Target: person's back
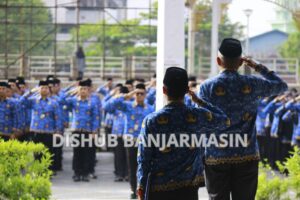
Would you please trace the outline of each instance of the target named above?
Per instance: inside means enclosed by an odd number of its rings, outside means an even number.
[[[162,199],[166,200],[189,199],[189,200],[198,199],[198,188],[204,184],[203,167],[202,156],[203,158],[203,147],[197,145],[201,144],[193,144],[193,138],[201,142],[201,136],[204,140],[206,135],[201,135],[214,130],[227,128],[228,123],[228,119],[224,113],[218,109],[210,105],[203,105],[207,108],[197,108],[186,106],[183,100],[185,94],[188,90],[186,71],[180,68],[172,67],[167,70],[164,82],[164,92],[168,97],[169,102],[165,107],[158,111],[147,116],[144,120],[140,136],[141,141],[139,146],[138,163],[138,190],[140,191],[139,195],[142,199],[149,187],[148,199],[153,199],[157,200]],[[158,143],[152,142],[153,138]],[[177,91],[180,95],[174,95]],[[181,83],[181,79],[186,80]],[[151,173],[151,178],[148,177]]]
[[[204,82],[201,86],[199,92],[199,97],[211,103],[224,111],[226,115],[230,118],[231,124],[229,128],[224,131],[218,133],[233,138],[233,145],[228,147],[222,148],[213,145],[206,148],[205,155],[207,186],[210,198],[214,200],[222,199],[228,199],[231,195],[233,199],[253,200],[255,197],[257,182],[257,175],[259,154],[255,131],[255,123],[259,101],[263,98],[284,92],[287,88],[287,84],[283,81],[273,72],[268,70],[265,66],[257,64],[248,58],[241,58],[242,51],[240,41],[233,39],[224,39],[220,47],[219,52],[218,63],[221,68],[222,72],[217,76]],[[256,70],[263,78],[255,76],[242,75],[237,72],[242,63],[246,63],[250,67]],[[242,144],[236,143],[241,138],[247,141]]]
[[[237,71],[225,70],[217,76],[204,82],[201,86],[199,96],[200,97],[223,110],[230,119],[232,125],[226,131],[226,133],[242,134],[246,134],[249,142],[249,146],[245,148],[240,148],[239,151],[233,151],[229,148],[216,152],[214,151],[215,147],[207,148],[207,157],[208,157],[215,153],[217,155],[213,155],[213,159],[207,159],[207,163],[212,163],[210,164],[218,163],[218,159],[220,156],[220,161],[225,157],[231,157],[232,160],[237,162],[242,161],[245,159],[251,160],[252,159],[258,159],[258,150],[256,146],[255,122],[257,113],[257,109],[259,102],[262,98],[283,92],[287,87],[285,83],[281,80],[272,72],[264,75],[271,77],[272,80],[263,79],[255,76],[241,75]]]

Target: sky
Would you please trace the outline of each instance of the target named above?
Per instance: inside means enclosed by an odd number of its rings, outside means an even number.
[[[269,2],[262,0],[232,0],[232,1],[229,5],[228,13],[229,17],[232,22],[239,22],[244,25],[245,25],[245,28],[247,24],[247,19],[244,13],[245,8],[246,9],[252,9],[253,11],[252,15],[250,17],[250,33],[249,31],[250,36],[254,36],[263,33],[272,29],[271,24],[275,19],[275,11],[277,7],[273,4]],[[53,4],[54,0],[43,0],[46,4],[50,5]],[[73,2],[75,0],[58,0],[59,3]],[[58,15],[59,20],[63,20],[64,18],[64,14],[59,12],[59,17]],[[130,1],[132,5],[135,0],[130,0]],[[245,30],[246,33],[246,28]]]
[[[262,0],[232,0],[232,2],[229,6],[228,13],[229,17],[232,22],[239,22],[244,25],[245,25],[246,28],[247,23],[247,19],[245,14],[244,11],[246,9],[252,9],[253,11],[251,16],[250,17],[249,33],[250,37],[253,36],[266,32],[273,29],[272,28],[271,24],[275,19],[275,13],[277,6],[272,4],[272,3]]]

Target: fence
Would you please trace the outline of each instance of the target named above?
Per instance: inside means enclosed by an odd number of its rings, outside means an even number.
[[[19,75],[22,71],[26,74],[28,78],[35,79],[43,78],[49,74],[56,74],[58,77],[73,78],[77,76],[76,67],[76,60],[72,57],[57,56],[55,61],[53,56],[32,56],[19,59],[20,55],[6,55],[0,54],[0,78],[13,77]],[[130,57],[86,57],[86,66],[85,76],[92,78],[100,78],[111,77],[123,79],[134,78],[138,77],[148,79],[155,73],[156,67],[156,57],[146,57],[132,56]],[[257,60],[276,72],[282,78],[290,84],[299,85],[299,60],[292,58],[288,59],[270,58],[261,58]],[[199,65],[195,67],[195,74],[201,79],[205,79],[209,77],[210,71],[210,58],[205,57],[200,59]],[[9,67],[7,71],[7,66]]]

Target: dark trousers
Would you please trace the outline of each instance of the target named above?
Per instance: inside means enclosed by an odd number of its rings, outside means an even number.
[[[168,191],[154,192],[150,192],[148,200],[198,200],[198,188],[186,187],[187,188],[183,188],[175,190]]]
[[[260,157],[263,162],[267,159],[267,143],[268,141],[266,140],[266,136],[257,136],[258,145],[259,147]]]
[[[7,136],[1,135],[0,138],[1,139],[5,141],[6,141],[10,140],[10,136]]]
[[[112,132],[112,127],[106,127],[104,128],[105,134],[105,142],[107,150],[108,151],[112,151],[112,148],[110,147],[108,147],[108,138],[109,136]]]
[[[127,162],[126,157],[126,150],[124,146],[124,142],[122,137],[118,137],[117,140],[117,145],[114,149],[114,156],[115,172],[116,176],[121,177],[119,178],[124,178],[127,176],[128,176]]]
[[[128,170],[129,180],[132,192],[135,192],[137,188],[137,179],[136,175],[137,171],[137,153],[138,149],[135,147],[130,147],[126,149],[127,155]]]
[[[62,170],[62,166],[63,152],[63,146],[59,146],[61,147],[54,147],[54,169],[57,171]],[[60,143],[60,139],[57,139],[57,142]]]
[[[255,198],[257,188],[258,176],[258,161],[251,161],[238,164],[229,164],[209,165],[205,165],[205,173],[206,185],[209,195],[209,200],[230,200],[230,195],[232,200],[254,200]]]
[[[86,139],[90,137],[91,134],[90,133],[80,132],[74,132],[73,135],[76,135],[76,139],[78,139],[79,143],[79,145],[73,148],[73,168],[75,175],[83,176],[87,176],[91,171],[93,164],[94,166],[93,153],[93,147],[88,145],[90,144],[88,142],[84,142],[80,139],[82,138]]]
[[[35,133],[33,137],[33,141],[36,143],[40,143],[44,144],[44,146],[48,148],[49,152],[52,156],[52,161],[50,166],[49,169],[55,171],[55,161],[56,163],[55,156],[55,152],[53,146],[53,134],[37,133]],[[36,155],[36,159],[41,159],[41,155]]]
[[[95,144],[94,141],[91,148],[90,146],[90,158],[89,173],[93,174],[94,172],[95,174],[96,159],[96,153],[97,149]]]

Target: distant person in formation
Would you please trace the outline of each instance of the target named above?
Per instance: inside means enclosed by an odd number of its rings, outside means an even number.
[[[77,70],[78,68],[78,77],[82,77],[81,78],[84,76],[85,66],[86,68],[85,58],[85,54],[82,47],[80,46],[79,46],[76,52]]]
[[[258,168],[259,154],[257,141],[255,131],[255,121],[259,102],[265,97],[279,94],[287,90],[287,84],[266,67],[246,57],[242,57],[242,49],[240,41],[232,38],[228,38],[223,40],[220,46],[217,62],[221,70],[220,74],[206,81],[200,86],[199,95],[200,98],[214,105],[224,111],[226,115],[230,118],[231,124],[229,128],[221,134],[227,134],[228,137],[240,135],[241,138],[247,138],[247,146],[231,147],[220,148],[214,145],[206,148],[205,155],[205,171],[206,185],[209,195],[209,200],[255,200],[258,178]],[[242,75],[238,73],[238,69],[243,63],[258,72],[263,78],[249,75]],[[217,137],[219,133],[216,131]]]

